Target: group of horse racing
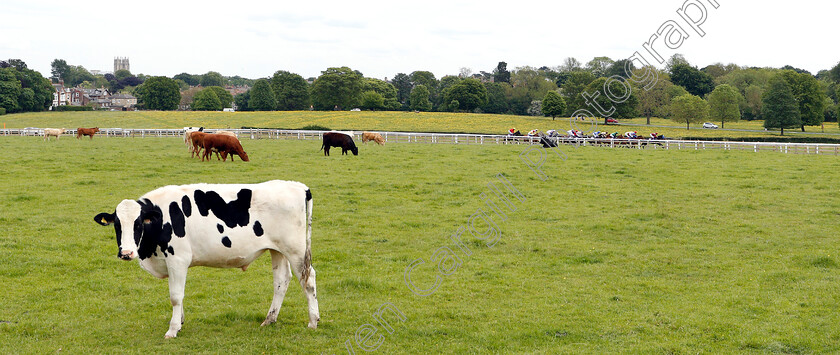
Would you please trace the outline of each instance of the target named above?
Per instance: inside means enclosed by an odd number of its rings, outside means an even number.
[[[623,134],[616,132],[611,133],[604,131],[595,131],[590,134],[584,134],[582,131],[575,129],[566,130],[564,134],[552,129],[544,133],[536,129],[530,131],[525,135],[515,128],[511,128],[508,132],[505,141],[516,141],[518,137],[526,137],[539,138],[541,144],[545,147],[556,147],[561,141],[571,143],[581,139],[593,139],[589,144],[596,145],[642,146],[648,144],[663,145],[655,141],[667,139],[664,135],[656,132],[651,133],[647,136],[639,135],[637,131],[628,131]]]

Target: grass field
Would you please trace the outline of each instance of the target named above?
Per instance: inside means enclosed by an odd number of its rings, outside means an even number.
[[[16,114],[0,116],[0,122],[10,128],[38,127],[69,128],[85,127],[154,128],[181,128],[187,126],[201,126],[213,128],[239,128],[243,126],[291,129],[297,129],[310,125],[317,125],[339,130],[438,132],[506,134],[508,129],[515,127],[525,134],[533,128],[545,132],[551,129],[565,131],[572,128],[568,118],[553,119],[544,117],[456,113],[370,112],[331,111],[327,112],[293,111],[259,112],[177,112],[139,111],[135,112],[51,112]],[[691,130],[686,130],[684,124],[665,119],[652,119],[652,125],[669,127],[655,127],[604,125],[593,126],[580,124],[576,128],[588,132],[598,130],[623,133],[632,129],[645,136],[652,132],[657,132],[671,138],[690,137],[755,137],[778,136],[779,132],[763,132],[762,121],[743,121],[726,123],[726,128],[756,130],[761,132],[751,132],[703,129],[700,124],[691,125]],[[840,130],[836,122],[826,122],[824,132],[840,136]],[[619,121],[632,124],[646,124],[644,117]],[[821,131],[820,127],[806,127],[807,132],[812,136]]]
[[[361,354],[354,335],[365,323],[379,328],[381,353],[811,353],[840,351],[840,245],[837,222],[840,212],[836,157],[729,151],[666,151],[560,147],[569,159],[547,157],[544,182],[518,158],[525,146],[474,146],[399,144],[361,146],[359,156],[321,155],[318,141],[243,140],[252,162],[201,162],[191,158],[179,138],[102,138],[45,142],[38,137],[0,137],[4,171],[0,176],[0,353],[346,353],[347,340]],[[96,213],[112,211],[121,199],[133,199],[162,185],[196,183],[253,183],[274,178],[306,182],[314,194],[313,251],[322,321],[318,330],[306,329],[305,298],[293,281],[276,324],[260,328],[272,296],[270,257],[262,256],[245,273],[237,269],[190,268],[185,299],[186,322],[177,339],[163,340],[171,314],[167,282],[150,276],[135,263],[118,260],[113,228],[99,226],[91,220]],[[488,210],[481,197],[500,172],[526,197],[504,221],[492,214],[502,236],[493,248],[464,231],[462,238],[473,254],[466,256],[449,238],[480,208]],[[431,260],[433,253],[446,245],[463,261],[428,297],[415,296],[403,280],[406,267],[420,257],[426,262],[411,274],[417,284],[432,285],[436,272]],[[371,315],[388,301],[405,314],[405,322],[390,318],[394,333],[383,330]],[[72,121],[90,127],[96,119],[79,117]],[[149,117],[135,126],[154,124]],[[112,126],[129,126],[129,118]]]

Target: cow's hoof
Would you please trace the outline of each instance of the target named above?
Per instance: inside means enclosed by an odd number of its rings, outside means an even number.
[[[177,331],[170,331],[165,334],[165,339],[171,339],[176,337],[177,335]]]
[[[276,321],[271,321],[267,319],[265,320],[261,323],[261,327],[269,325],[274,323]]]

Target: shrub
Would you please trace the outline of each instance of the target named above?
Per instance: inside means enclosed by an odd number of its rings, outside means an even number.
[[[66,112],[85,111],[93,111],[93,107],[91,106],[74,106],[67,105],[63,106],[59,106],[52,108],[56,112]]]
[[[5,115],[6,113],[6,109],[2,107],[0,107],[0,115]]]
[[[310,130],[325,131],[329,131],[332,129],[323,126],[317,125],[308,125],[301,128],[299,129],[302,130]]]

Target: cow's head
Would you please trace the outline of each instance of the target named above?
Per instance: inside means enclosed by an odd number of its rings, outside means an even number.
[[[95,127],[94,129],[93,127],[93,132],[98,132],[100,131],[99,127]]]
[[[239,154],[240,158],[245,162],[249,162],[249,158],[247,154],[243,149],[241,152],[241,154]],[[231,155],[231,160],[233,160],[232,156]]]
[[[162,230],[162,214],[159,208],[147,200],[136,201],[132,200],[123,200],[117,207],[114,213],[101,213],[95,216],[94,220],[99,224],[105,226],[114,224],[116,239],[118,246],[118,258],[125,260],[132,260],[138,257],[142,259],[148,258],[154,250],[146,250],[140,246],[148,243],[140,243],[144,236],[156,241]]]
[[[352,150],[353,155],[358,155],[358,147],[357,147],[353,144],[350,148],[351,152]],[[352,145],[352,142],[351,143]]]

